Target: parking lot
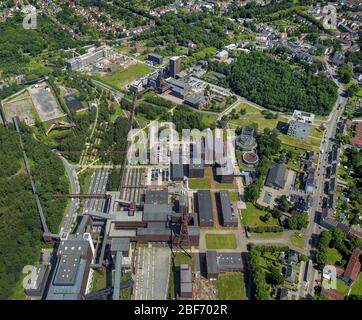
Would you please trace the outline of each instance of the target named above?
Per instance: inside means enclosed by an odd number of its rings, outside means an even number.
[[[162,185],[165,183],[167,184],[170,180],[170,173],[169,168],[165,167],[161,168],[153,167],[155,168],[148,168],[147,173],[147,185]]]

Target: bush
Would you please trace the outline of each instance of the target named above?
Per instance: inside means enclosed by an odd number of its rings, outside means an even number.
[[[256,227],[250,227],[250,232],[260,233],[267,232],[275,232],[273,233],[282,232],[284,229],[282,227],[278,226],[258,226]]]

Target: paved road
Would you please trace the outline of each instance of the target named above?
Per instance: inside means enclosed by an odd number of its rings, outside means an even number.
[[[71,203],[66,213],[60,230],[60,234],[63,232],[68,232],[72,231],[70,229],[74,220],[75,220],[76,216],[75,214],[77,209],[79,206],[79,199],[73,198],[71,198]],[[80,192],[80,188],[78,178],[74,167],[68,163],[66,159],[62,156],[58,154],[58,155],[62,161],[65,169],[66,170],[71,187],[71,192],[72,194],[76,194]]]
[[[327,72],[333,76],[333,79],[338,86],[338,91],[339,95],[334,107],[325,125],[326,129],[325,133],[325,137],[321,145],[321,151],[324,151],[320,155],[316,171],[317,175],[316,181],[318,182],[314,195],[314,201],[310,215],[310,223],[307,232],[307,241],[304,248],[307,253],[308,251],[312,259],[312,249],[311,240],[313,235],[319,235],[323,229],[315,222],[316,214],[322,210],[321,206],[321,202],[324,191],[325,176],[325,169],[328,163],[328,154],[332,149],[334,143],[330,139],[335,137],[337,124],[347,102],[347,98],[342,95],[344,91],[344,85],[336,80],[334,71],[327,62]],[[298,293],[300,298],[308,296],[313,296],[314,281],[317,271],[313,266],[313,261],[311,260],[309,264],[309,267],[307,279],[307,283],[304,282],[300,283],[300,289]],[[304,290],[306,284],[308,289]]]

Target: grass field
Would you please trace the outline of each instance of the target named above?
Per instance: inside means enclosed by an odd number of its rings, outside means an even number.
[[[102,77],[101,78],[100,80],[113,87],[119,89],[123,89],[124,86],[132,81],[145,75],[151,71],[152,69],[148,66],[144,64],[140,63],[138,64],[132,65],[125,70],[113,73],[113,74]]]
[[[362,296],[362,273],[360,273],[357,280],[356,281],[353,285],[352,287],[351,294]]]
[[[296,232],[290,236],[291,243],[295,246],[302,249],[304,247],[305,239],[306,239],[304,234],[300,234],[299,232]]]
[[[242,218],[241,220],[243,225],[247,225],[251,227],[262,226],[274,226],[278,225],[278,223],[276,219],[272,218],[268,221],[268,223],[263,222],[260,218],[266,214],[266,212],[258,209],[252,203],[248,202],[245,204],[247,205],[247,209],[245,209],[241,210]]]
[[[215,126],[216,118],[217,120],[217,115],[211,114],[202,114],[202,121],[205,125],[206,126],[212,128]]]
[[[333,248],[328,248],[326,251],[326,263],[332,264],[336,264],[336,262],[340,262],[342,260],[342,256],[338,251],[337,249]]]
[[[229,272],[231,273],[220,274],[217,281],[217,298],[221,300],[243,300],[245,297],[245,291],[244,274],[240,272]]]
[[[246,109],[246,113],[243,118],[239,119],[235,119],[230,121],[230,126],[234,128],[241,126],[245,126],[254,123],[258,124],[258,132],[262,132],[266,128],[271,128],[269,129],[277,128],[278,124],[288,124],[288,119],[280,115],[277,119],[266,119],[261,112],[261,110],[247,104],[242,104],[236,109],[239,113],[240,108]],[[282,133],[279,135],[279,139],[285,144],[294,147],[296,147],[307,150],[313,150],[317,152],[319,148],[323,134],[317,127],[313,127],[310,136],[307,140],[303,140],[298,138],[292,137]]]
[[[211,183],[209,178],[191,178],[188,180],[189,186],[189,188],[196,190],[199,189],[210,189],[211,187]]]
[[[251,238],[254,239],[272,239],[279,238],[281,237],[283,233],[281,232],[269,232],[257,233],[253,232],[252,234],[251,232]]]
[[[101,289],[103,289],[107,287],[106,280],[106,270],[103,268],[102,267],[101,269],[94,271],[93,276],[92,287],[92,291],[97,291]]]
[[[339,279],[337,279],[337,291],[341,292],[346,295],[347,294],[349,290],[349,286],[343,281]]]
[[[191,256],[191,257],[184,253],[178,253],[180,252],[174,254],[176,255],[173,258],[173,262],[176,268],[182,264],[186,264],[191,265],[192,269],[194,269],[193,262],[193,256]]]
[[[207,249],[235,249],[237,248],[237,244],[235,235],[230,233],[228,234],[206,234],[206,245]]]
[[[230,202],[236,202],[240,199],[239,198],[238,192],[232,191],[230,192],[229,193],[229,198]]]

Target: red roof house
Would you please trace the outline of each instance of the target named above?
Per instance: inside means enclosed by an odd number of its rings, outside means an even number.
[[[353,283],[358,277],[359,273],[361,269],[361,262],[362,250],[358,249],[354,249],[350,258],[347,266],[345,270],[344,277],[343,276],[344,281],[348,283],[349,284]]]

